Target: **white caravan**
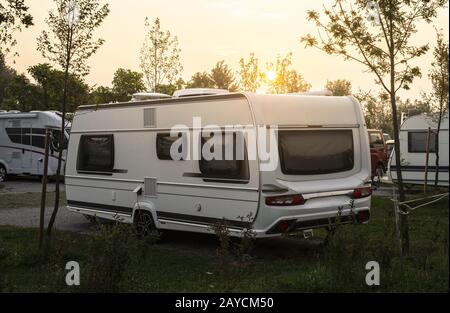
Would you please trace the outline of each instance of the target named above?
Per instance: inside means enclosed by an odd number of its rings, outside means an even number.
[[[61,124],[61,118],[57,112],[49,111],[39,111],[25,112],[12,111],[0,113],[0,181],[6,180],[8,175],[30,175],[43,176],[44,160],[45,129],[51,129],[53,138],[51,142],[48,169],[48,175],[52,176],[56,175],[58,154],[56,152],[56,145],[59,139]],[[68,135],[66,132],[66,142],[63,144],[67,144]],[[66,154],[64,150],[64,160]]]
[[[369,220],[371,196],[370,177],[370,157],[367,131],[358,101],[352,97],[288,95],[261,95],[246,93],[219,93],[215,95],[185,96],[193,91],[177,92],[178,97],[138,102],[119,103],[96,106],[81,106],[75,114],[72,125],[65,178],[68,210],[86,215],[110,219],[120,218],[123,222],[134,223],[144,233],[150,228],[209,233],[213,224],[224,220],[232,236],[239,236],[243,229],[251,228],[258,237],[276,236],[291,231],[331,226],[339,214],[341,223],[365,223]],[[217,151],[231,151],[231,158],[217,159],[201,156],[197,159],[188,157],[196,151],[188,149],[196,142],[203,152],[213,131],[219,131],[218,138],[226,137]],[[245,146],[243,157],[236,157],[238,141]],[[274,142],[278,148],[267,150],[260,147]],[[173,151],[183,154],[180,158],[174,158]],[[175,142],[182,143],[173,150]],[[258,152],[251,151],[258,145]]]
[[[442,120],[439,136],[436,135],[437,127],[436,120],[425,114],[419,114],[405,119],[401,126],[399,137],[400,139],[400,152],[402,163],[402,177],[404,182],[408,184],[419,184],[423,185],[425,182],[426,146],[428,134],[428,128],[431,128],[429,147],[429,154],[427,184],[434,186],[436,170],[436,156],[435,152],[437,147],[439,153],[438,186],[449,186],[449,122],[448,113]],[[390,176],[393,181],[397,181],[395,150],[391,155],[389,165]]]

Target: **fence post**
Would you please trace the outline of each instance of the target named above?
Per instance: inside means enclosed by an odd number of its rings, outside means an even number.
[[[425,172],[424,190],[424,194],[425,193],[427,192],[428,174],[429,155],[429,148],[431,132],[431,127],[428,127],[427,137],[426,146],[426,155]]]

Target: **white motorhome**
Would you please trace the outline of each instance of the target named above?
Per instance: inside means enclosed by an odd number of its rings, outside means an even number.
[[[246,93],[224,93],[190,96],[193,92],[189,90],[172,98],[94,106],[81,106],[75,114],[72,125],[65,179],[68,210],[86,215],[110,219],[119,218],[126,223],[134,223],[143,233],[150,228],[209,233],[212,225],[224,219],[231,235],[239,236],[243,229],[251,227],[257,237],[276,236],[289,231],[328,227],[335,222],[338,214],[342,223],[358,222],[365,223],[369,220],[371,195],[370,178],[370,156],[367,132],[359,103],[352,97],[344,97],[289,95],[262,95]],[[202,152],[198,159],[187,156],[195,153],[195,143],[203,150],[214,132],[218,132],[217,138],[225,137],[217,151],[231,151],[231,158],[217,159],[206,157]],[[237,147],[242,142],[245,148],[243,157],[237,157]],[[265,144],[272,147],[271,142],[276,144],[277,149],[260,148]],[[181,152],[182,156],[173,158],[173,151]]]
[[[58,154],[56,152],[61,126],[61,117],[57,112],[49,111],[36,111],[26,112],[11,111],[0,113],[0,181],[6,180],[8,175],[28,175],[43,176],[44,162],[43,162],[45,150],[44,148],[45,142],[45,130],[48,129],[52,130],[52,140],[50,146],[50,153],[48,167],[48,175],[52,176],[56,175]],[[63,144],[67,145],[68,135],[66,132],[66,142]],[[64,160],[66,154],[64,150]]]
[[[425,174],[428,128],[431,128],[429,144],[428,174],[426,183],[429,185],[434,185],[436,171],[439,170],[438,179],[438,186],[449,186],[449,121],[448,114],[443,117],[439,135],[436,134],[437,128],[437,120],[425,114],[419,114],[404,119],[399,133],[400,143],[400,152],[402,163],[402,176],[404,183],[411,184],[418,184],[423,185],[425,182]],[[389,166],[389,175],[394,182],[397,181],[397,177],[395,155],[395,151],[393,151],[390,157]],[[436,167],[436,149],[438,149],[439,157],[439,168]]]

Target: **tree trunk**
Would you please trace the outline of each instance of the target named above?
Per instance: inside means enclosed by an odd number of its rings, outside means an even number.
[[[40,221],[39,244],[39,249],[41,249],[43,245],[44,237],[44,225],[45,211],[46,199],[47,187],[48,165],[49,152],[50,138],[50,130],[46,128],[45,133],[45,145],[44,164],[42,180],[41,200],[40,217]]]
[[[66,45],[67,52],[65,68],[64,77],[64,82],[63,101],[61,110],[62,116],[61,127],[61,131],[59,139],[59,146],[58,163],[56,175],[55,192],[55,196],[54,209],[48,225],[47,232],[47,237],[51,238],[51,232],[59,209],[60,191],[60,177],[62,162],[62,155],[64,150],[65,128],[65,119],[67,98],[68,94],[68,90],[69,70],[71,57],[72,39],[73,34],[70,28],[68,32],[67,43],[67,47]]]
[[[393,31],[393,24],[392,17],[390,17],[389,24],[389,39],[390,43],[389,45],[390,67],[390,99],[392,108],[393,126],[395,145],[394,144],[396,166],[397,180],[399,199],[400,203],[406,200],[405,199],[401,165],[400,145],[399,134],[399,127],[396,100],[396,92],[395,61],[395,45]],[[401,241],[401,250],[403,256],[409,254],[409,232],[408,219],[402,206],[400,206],[400,231],[402,240]],[[390,1],[391,8],[393,5],[392,1]]]
[[[65,137],[65,117],[66,109],[67,95],[69,72],[69,66],[67,65],[65,70],[64,81],[63,101],[62,105],[62,109],[61,111],[62,115],[61,130],[59,138],[59,147],[58,162],[56,174],[55,192],[55,196],[54,209],[51,216],[48,226],[47,231],[47,236],[51,238],[51,232],[59,209],[60,191],[60,186],[62,159]]]
[[[435,164],[435,179],[434,186],[436,190],[438,188],[439,174],[439,137],[443,112],[443,102],[441,97],[440,105],[439,118],[437,128],[437,132],[435,138]]]

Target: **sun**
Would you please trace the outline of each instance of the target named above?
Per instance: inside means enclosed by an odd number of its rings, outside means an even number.
[[[265,74],[266,76],[269,81],[274,81],[276,79],[277,75],[277,73],[276,72],[272,70],[267,70]]]

